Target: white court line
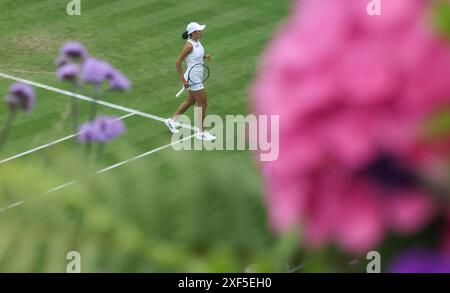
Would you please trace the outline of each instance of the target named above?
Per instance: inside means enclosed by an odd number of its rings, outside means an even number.
[[[161,117],[143,112],[133,109],[114,104],[105,101],[93,99],[93,98],[85,96],[57,88],[43,84],[31,81],[17,77],[13,76],[0,72],[0,77],[20,82],[37,87],[41,88],[58,93],[77,98],[83,100],[91,102],[95,102],[101,105],[105,106],[130,113],[162,122],[163,122],[167,119]],[[193,130],[198,132],[198,127],[193,127],[189,125],[178,123],[179,126],[185,128]]]
[[[16,155],[10,157],[2,160],[0,160],[0,164],[2,164],[10,161],[24,156],[35,152],[43,149],[57,144],[75,137],[81,133],[79,132],[62,138],[51,142],[32,149]],[[130,113],[116,119],[114,120],[122,120],[128,117],[136,115],[134,113]]]
[[[111,170],[117,168],[126,164],[147,156],[184,141],[190,139],[196,135],[192,135],[177,141],[162,146],[154,149],[142,154],[126,160],[112,165],[108,167],[102,169],[90,175],[91,177]],[[42,195],[50,194],[59,190],[63,189],[72,185],[78,182],[80,180],[73,180],[48,190]],[[30,200],[24,200],[11,204],[4,208],[0,209],[0,213],[1,213],[21,205]]]

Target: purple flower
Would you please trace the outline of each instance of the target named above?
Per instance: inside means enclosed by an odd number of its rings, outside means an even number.
[[[81,79],[83,83],[90,83],[96,85],[101,85],[111,74],[113,69],[111,65],[105,61],[94,58],[88,58],[84,63],[82,67],[81,74]]]
[[[119,90],[126,91],[130,89],[131,85],[131,83],[128,78],[124,75],[118,70],[114,69],[111,73],[109,77],[110,85],[110,89],[113,90]]]
[[[101,142],[104,142],[112,140],[116,138],[125,132],[126,129],[124,124],[122,120],[118,120],[116,117],[104,116],[99,116],[99,117],[95,119],[94,124],[97,130],[101,135],[100,136],[102,140]]]
[[[82,143],[91,142],[104,143],[112,140],[124,133],[126,129],[124,124],[122,120],[118,120],[116,117],[104,116],[100,116],[92,122],[88,122],[83,124],[79,129],[79,134],[77,140]]]
[[[77,136],[77,141],[81,143],[83,143],[92,142],[96,140],[97,133],[96,135],[95,130],[92,123],[90,122],[86,122],[79,127],[79,133]]]
[[[8,104],[9,104],[10,108],[14,110],[18,108],[22,109],[28,112],[30,112],[33,110],[36,98],[35,92],[34,92],[33,88],[28,85],[21,83],[14,83],[10,88],[10,93],[5,99]]]
[[[450,273],[450,259],[444,256],[437,253],[423,250],[410,250],[396,258],[391,265],[389,271],[393,273]]]
[[[55,64],[59,67],[60,67],[67,64],[70,61],[64,56],[57,56],[59,57],[55,60]]]
[[[60,56],[64,56],[72,59],[76,59],[80,58],[84,59],[88,57],[88,54],[86,49],[81,43],[77,42],[68,42],[62,47]]]
[[[58,68],[57,72],[57,76],[59,80],[64,81],[62,80],[67,80],[71,81],[75,80],[79,73],[79,66],[78,64],[70,63],[68,64],[66,64]]]

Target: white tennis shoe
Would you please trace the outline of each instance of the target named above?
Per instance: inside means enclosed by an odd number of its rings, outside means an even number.
[[[198,132],[196,136],[196,138],[201,140],[208,141],[212,141],[216,139],[216,137],[215,136],[211,134],[206,131],[202,132]]]
[[[179,131],[176,127],[176,122],[172,119],[170,118],[164,121],[165,124],[173,134],[175,134],[179,132]]]

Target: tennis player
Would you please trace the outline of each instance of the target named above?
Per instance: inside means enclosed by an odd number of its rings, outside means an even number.
[[[217,138],[206,131],[203,131],[203,122],[204,122],[207,105],[207,95],[206,95],[203,83],[190,85],[188,81],[188,74],[191,68],[196,64],[203,64],[205,59],[210,61],[212,57],[208,54],[205,55],[205,51],[200,41],[202,37],[202,31],[205,29],[206,25],[201,25],[195,22],[193,22],[187,25],[186,31],[182,34],[182,38],[187,40],[185,45],[176,61],[176,70],[183,85],[188,91],[188,97],[178,108],[172,117],[165,121],[166,125],[172,133],[176,133],[179,131],[176,127],[176,122],[179,116],[183,114],[186,110],[196,102],[201,109],[199,120],[200,121],[199,130],[196,136],[199,139],[209,141],[216,139]],[[199,66],[200,70],[191,71],[190,75],[194,74],[201,75],[196,79],[203,80],[203,67]],[[183,73],[182,66],[182,61],[186,61],[188,67],[185,73]]]

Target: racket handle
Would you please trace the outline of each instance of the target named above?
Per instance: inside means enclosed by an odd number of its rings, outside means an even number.
[[[176,95],[176,97],[178,97],[185,91],[185,87],[183,87]]]

